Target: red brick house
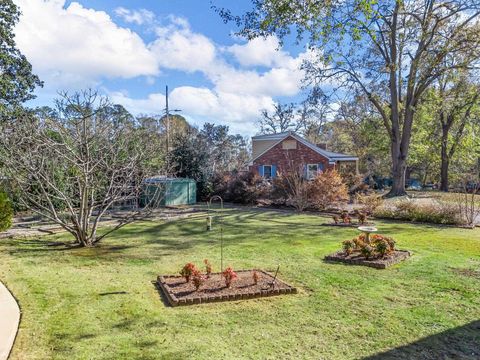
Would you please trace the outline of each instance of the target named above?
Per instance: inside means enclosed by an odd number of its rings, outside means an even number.
[[[266,178],[274,178],[280,172],[289,171],[289,169],[301,169],[307,179],[313,178],[320,172],[326,169],[331,169],[335,168],[340,171],[344,169],[352,169],[358,173],[358,158],[354,156],[327,151],[326,149],[311,143],[294,132],[290,131],[281,133],[256,136],[252,138],[252,159],[249,165],[249,169]]]

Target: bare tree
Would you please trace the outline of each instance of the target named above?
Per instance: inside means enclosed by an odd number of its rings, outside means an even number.
[[[296,106],[294,103],[284,104],[279,103],[274,105],[274,111],[271,113],[266,110],[262,110],[261,115],[262,116],[259,122],[260,124],[260,132],[263,134],[272,134],[284,132],[290,130],[297,131],[301,128],[302,124],[296,121],[295,111]]]
[[[96,92],[90,90],[70,95],[64,93],[60,99],[56,101],[56,110],[49,114],[27,114],[12,121],[2,122],[0,141],[0,153],[7,176],[18,190],[18,201],[24,206],[58,224],[74,236],[79,246],[93,246],[112,232],[133,221],[143,217],[151,208],[151,203],[144,208],[133,211],[119,220],[117,225],[106,230],[101,235],[97,234],[100,220],[111,207],[117,203],[139,198],[146,177],[153,174],[149,162],[155,150],[150,146],[149,133],[136,127],[132,117],[124,116],[118,117],[118,111],[105,98],[98,96]]]

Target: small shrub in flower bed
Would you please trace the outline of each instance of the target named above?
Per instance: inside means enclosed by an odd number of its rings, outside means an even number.
[[[183,278],[184,277],[187,283],[191,280],[190,279],[195,272],[198,271],[193,263],[188,263],[181,269],[180,274]]]
[[[395,242],[392,238],[377,234],[370,235],[370,239],[369,243],[366,242],[366,238],[364,234],[362,234],[357,237],[351,240],[346,240],[342,243],[345,254],[350,255],[353,253],[359,253],[363,255],[366,259],[373,257],[380,257],[382,258],[393,253],[395,250]]]
[[[363,234],[359,236],[342,242],[342,246],[343,250],[331,255],[325,257],[326,260],[331,261],[345,262],[346,263],[371,266],[378,268],[384,268],[400,261],[411,255],[408,251],[398,250],[395,247],[395,242],[393,238],[378,234],[374,234],[370,235],[368,243],[365,235]]]
[[[205,268],[206,270],[206,274],[207,278],[209,278],[211,273],[212,273],[212,266],[209,261],[208,259],[204,259]]]
[[[235,273],[231,267],[229,267],[225,269],[222,274],[225,280],[225,283],[226,287],[230,287],[232,282],[233,281],[237,278],[237,274]]]
[[[195,287],[195,288],[197,292],[204,283],[205,283],[205,279],[204,277],[199,270],[195,270],[192,276],[192,281]]]

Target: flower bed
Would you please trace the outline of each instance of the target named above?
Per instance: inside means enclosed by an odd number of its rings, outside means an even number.
[[[397,263],[407,258],[411,255],[409,251],[401,250],[397,250],[395,247],[395,242],[392,238],[377,234],[372,234],[369,239],[363,234],[353,239],[343,241],[343,250],[325,257],[325,261],[331,261],[357,265],[362,265],[382,269]]]
[[[386,256],[382,258],[377,258],[365,259],[361,254],[357,253],[347,254],[343,251],[340,251],[334,254],[326,256],[325,259],[327,261],[338,262],[355,265],[361,265],[375,268],[380,269],[384,269],[390,266],[398,263],[402,261],[411,256],[411,252],[404,250],[396,250],[390,255]]]
[[[263,297],[286,294],[296,293],[297,289],[281,281],[277,278],[273,284],[274,276],[267,272],[260,270],[242,270],[236,272],[235,280],[227,287],[224,273],[211,273],[208,278],[204,278],[201,286],[197,290],[195,285],[192,280],[187,282],[183,276],[158,276],[157,281],[158,286],[165,296],[168,303],[172,306],[190,305],[210,302],[225,301],[232,301]]]
[[[359,226],[373,226],[376,224],[372,222],[357,223],[359,222],[351,223],[346,223],[340,222],[336,223],[334,222],[332,223],[323,223],[322,226],[326,226],[343,227],[356,228]]]

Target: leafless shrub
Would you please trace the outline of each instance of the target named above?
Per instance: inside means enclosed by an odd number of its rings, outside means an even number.
[[[464,181],[462,185],[463,185],[463,192],[459,193],[456,193],[454,198],[458,213],[464,221],[466,226],[475,226],[477,218],[480,214],[480,203],[479,196],[476,194],[480,192],[480,181]]]
[[[311,202],[309,198],[309,185],[307,180],[305,180],[302,167],[293,167],[287,171],[282,172],[281,171],[273,183],[274,198],[284,197],[286,205],[294,207],[298,211],[303,211],[311,205]]]

